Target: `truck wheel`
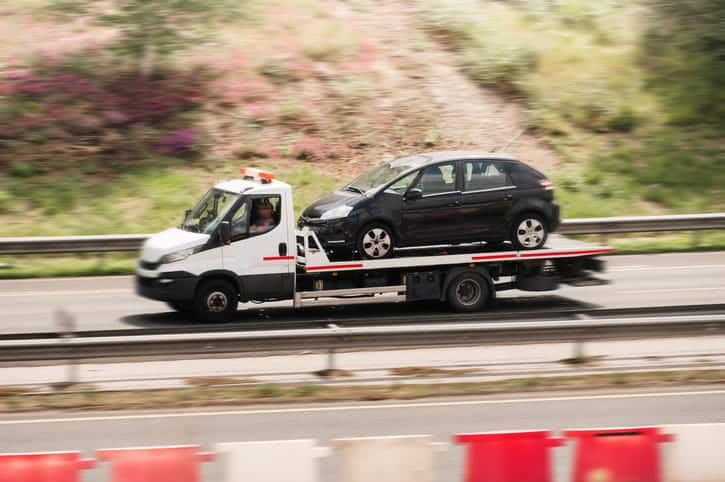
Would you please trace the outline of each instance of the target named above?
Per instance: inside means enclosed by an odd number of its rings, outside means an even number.
[[[540,215],[532,213],[526,213],[517,217],[512,226],[511,241],[516,249],[537,249],[543,247],[546,241],[548,234],[547,224]]]
[[[358,235],[358,240],[357,244],[358,250],[363,258],[370,259],[381,259],[392,255],[394,247],[394,239],[391,229],[387,226],[381,223],[371,223],[363,228]]]
[[[167,301],[167,305],[174,310],[181,313],[189,313],[194,311],[194,302],[174,301]]]
[[[482,309],[489,299],[489,288],[485,279],[477,273],[468,272],[461,274],[452,280],[448,287],[447,298],[449,303],[454,310],[460,312],[473,312]]]
[[[214,279],[203,282],[197,291],[194,308],[197,316],[200,320],[213,322],[228,321],[236,313],[238,304],[238,293],[235,287],[230,283],[224,280],[218,279]]]

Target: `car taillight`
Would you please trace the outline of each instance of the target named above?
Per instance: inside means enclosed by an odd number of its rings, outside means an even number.
[[[545,190],[553,190],[554,188],[554,186],[552,182],[547,179],[544,179],[539,181],[539,185]]]

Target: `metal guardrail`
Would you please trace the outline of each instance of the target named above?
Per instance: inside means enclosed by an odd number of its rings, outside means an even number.
[[[564,219],[557,232],[562,234],[596,234],[677,231],[691,231],[725,229],[725,213],[707,214],[630,217],[589,218]],[[21,254],[75,253],[104,252],[130,252],[139,250],[150,234],[137,234],[133,235],[112,235],[0,238],[0,255]]]
[[[68,360],[165,356],[178,356],[284,352],[306,350],[323,350],[332,352],[336,350],[416,347],[471,346],[489,344],[533,343],[552,342],[578,342],[595,340],[647,338],[663,338],[680,336],[721,335],[725,332],[725,313],[711,314],[621,318],[594,320],[580,320],[454,323],[395,326],[355,327],[340,327],[333,325],[323,328],[237,332],[188,333],[182,334],[67,338],[55,340],[0,340],[0,362]]]

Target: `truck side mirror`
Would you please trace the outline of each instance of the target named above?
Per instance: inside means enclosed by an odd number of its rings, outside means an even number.
[[[231,242],[231,226],[229,221],[221,221],[219,228],[219,232],[220,240],[223,245],[229,245]]]
[[[419,188],[412,188],[406,193],[405,198],[407,200],[411,200],[420,199],[422,196],[422,190]]]
[[[182,226],[187,223],[187,222],[192,211],[191,209],[190,209],[185,210],[185,211],[182,223]]]

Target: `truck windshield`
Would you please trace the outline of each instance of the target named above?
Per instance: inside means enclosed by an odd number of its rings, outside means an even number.
[[[189,231],[211,234],[217,226],[239,195],[234,193],[217,189],[212,189],[207,192],[193,209],[188,214],[185,218],[180,228]]]
[[[377,166],[362,174],[347,185],[344,189],[362,193],[390,182],[402,173],[425,162],[427,157],[419,155],[405,157]]]

